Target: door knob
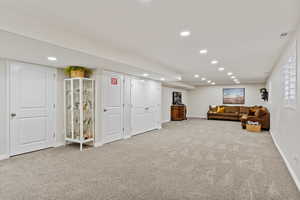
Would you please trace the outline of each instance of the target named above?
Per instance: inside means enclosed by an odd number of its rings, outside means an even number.
[[[16,117],[16,114],[15,113],[11,113],[11,117]]]

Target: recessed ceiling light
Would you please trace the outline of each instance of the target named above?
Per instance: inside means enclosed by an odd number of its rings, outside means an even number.
[[[146,73],[143,74],[144,77],[148,77],[150,75]]]
[[[219,63],[218,60],[213,60],[212,59],[211,64],[218,64]]]
[[[204,81],[207,79],[204,77],[202,77],[201,80]]]
[[[240,81],[238,79],[234,79],[235,83],[236,82]]]
[[[165,78],[162,77],[160,80],[163,81],[165,81]]]
[[[56,61],[58,59],[55,57],[48,57],[48,60],[51,61]]]
[[[211,83],[211,80],[208,80],[207,83]]]
[[[227,75],[230,76],[234,74],[232,72],[228,72]]]
[[[231,79],[235,79],[236,77],[235,76],[231,76]]]
[[[182,80],[182,77],[178,76],[180,77],[177,77],[178,80]]]
[[[217,71],[224,71],[226,69],[222,67],[221,67],[217,69],[219,70]]]
[[[200,54],[207,54],[208,52],[208,50],[206,49],[202,49],[201,51],[200,49]]]
[[[194,75],[195,78],[199,78],[199,75],[197,74]]]
[[[185,31],[180,32],[180,36],[185,37],[187,37],[191,35],[191,32],[189,30],[185,30]]]
[[[235,82],[236,84],[240,84],[240,82]]]
[[[210,84],[214,85],[217,83],[213,82]]]

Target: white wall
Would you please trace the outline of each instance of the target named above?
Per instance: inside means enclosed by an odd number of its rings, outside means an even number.
[[[7,102],[6,104],[7,96],[7,78],[6,65],[4,60],[0,60],[0,114],[1,112],[0,117],[0,160],[4,158],[8,155],[7,148],[8,150],[7,141],[8,141],[7,134],[8,129],[7,124],[8,113],[7,108]]]
[[[227,85],[207,86],[203,86],[199,87],[195,90],[192,90],[188,92],[189,105],[189,110],[188,117],[206,117],[207,112],[209,108],[209,105],[223,105],[223,88],[245,88],[245,106],[260,105],[265,105],[265,103],[261,98],[259,90],[264,87],[265,87],[265,84],[248,84],[246,85]]]
[[[276,144],[281,152],[294,179],[298,185],[299,190],[300,188],[300,148],[299,144],[300,140],[300,128],[299,124],[300,120],[300,58],[300,28],[295,35],[293,40],[290,41],[290,43],[282,55],[268,80],[267,85],[270,91],[270,100],[268,106],[271,112],[271,133]],[[297,71],[298,69],[297,77],[298,81],[297,86],[297,96],[298,102],[295,109],[289,108],[286,107],[283,100],[283,96],[282,77],[281,73],[282,65],[287,63],[289,52],[291,52],[292,44],[296,38],[298,41],[298,56]]]
[[[64,121],[64,81],[65,77],[64,72],[62,69],[58,69],[57,71],[57,75],[56,80],[57,80],[56,85],[57,86],[56,91],[56,115],[56,146],[64,145],[65,143]]]
[[[162,123],[170,121],[171,118],[170,113],[170,108],[172,104],[172,95],[173,91],[181,92],[182,94],[182,103],[186,105],[187,105],[187,111],[189,114],[188,99],[188,92],[187,90],[174,88],[167,87],[163,86],[165,87],[162,87]]]

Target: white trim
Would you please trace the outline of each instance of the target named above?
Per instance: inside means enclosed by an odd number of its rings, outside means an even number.
[[[55,106],[54,110],[53,111],[53,116],[52,116],[54,121],[53,122],[53,129],[55,133],[54,138],[52,138],[52,143],[53,145],[51,146],[57,147],[57,136],[58,132],[57,121],[57,98],[58,94],[57,96],[58,79],[58,77],[57,79],[58,74],[56,67],[53,73],[55,77],[54,78],[54,89],[53,87],[54,102],[53,102]]]
[[[0,156],[0,160],[10,159],[9,158],[10,156],[5,154],[1,155]]]
[[[286,166],[288,169],[288,170],[298,189],[300,192],[300,181],[296,175],[296,174],[293,169],[288,160],[284,154],[284,153],[276,141],[276,140],[272,132],[270,131],[271,136],[274,143],[276,147],[284,161]]]
[[[207,119],[207,116],[187,116],[188,119]]]
[[[164,123],[167,123],[171,121],[172,120],[164,120],[163,119],[162,124]]]
[[[10,71],[11,69],[10,64],[7,59],[5,62],[6,64],[6,85],[7,83],[6,92],[6,113],[4,113],[6,117],[6,153],[9,158],[10,150]]]
[[[126,140],[127,139],[131,138],[131,135],[126,135],[122,138]]]
[[[67,145],[64,143],[66,142],[58,142],[54,144],[53,147],[55,148]]]
[[[95,148],[103,146],[103,143],[101,142],[95,142],[94,145]]]

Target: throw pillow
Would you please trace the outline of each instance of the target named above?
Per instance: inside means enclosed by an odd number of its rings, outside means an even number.
[[[224,107],[218,107],[217,113],[224,113],[225,109]]]

